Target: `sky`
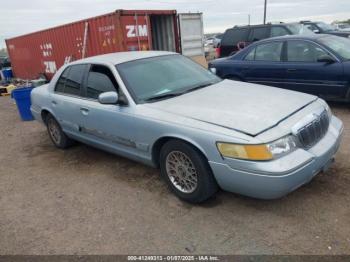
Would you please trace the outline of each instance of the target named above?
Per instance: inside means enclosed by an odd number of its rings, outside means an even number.
[[[13,0],[9,1],[2,1],[1,5],[0,26],[0,48],[5,47],[4,39],[67,23],[102,14],[111,12],[117,9],[175,9],[179,12],[203,12],[204,28],[205,33],[223,32],[227,29],[235,25],[243,25],[248,23],[248,15],[250,14],[251,20],[251,24],[258,24],[263,22],[263,18],[264,0],[228,0],[224,1],[216,0],[159,0],[155,1],[149,0],[32,0],[28,1],[18,0]],[[336,20],[350,19],[350,0],[268,0],[267,13],[267,22],[290,22],[304,20],[315,20],[329,22]]]

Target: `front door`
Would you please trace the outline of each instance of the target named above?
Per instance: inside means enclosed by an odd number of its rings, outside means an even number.
[[[134,127],[135,123],[130,107],[123,104],[114,104],[108,105],[99,103],[98,98],[99,94],[111,91],[117,92],[120,96],[124,96],[119,89],[117,82],[112,72],[108,66],[94,64],[90,66],[90,69],[87,77],[84,94],[85,100],[82,100],[81,107],[85,109],[85,113],[81,130],[84,137],[95,145],[100,145],[117,153],[124,155],[134,154],[136,148]]]
[[[181,45],[181,54],[187,56],[191,57],[198,56],[204,56],[204,49],[203,42],[204,38],[203,27],[203,18],[201,13],[182,13],[178,15]]]
[[[341,98],[345,97],[346,91],[346,84],[344,80],[343,69],[341,62],[335,61],[332,63],[318,62],[318,59],[323,56],[329,56],[329,53],[321,47],[311,42],[298,40],[289,40],[287,44],[286,60],[284,64],[285,74],[286,72],[286,88],[298,91],[312,94],[328,98]]]

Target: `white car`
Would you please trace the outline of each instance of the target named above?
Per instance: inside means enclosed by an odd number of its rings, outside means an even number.
[[[223,80],[186,57],[170,52],[123,52],[87,58],[65,65],[56,74],[49,84],[35,88],[31,94],[31,111],[35,118],[47,125],[48,133],[54,145],[60,148],[66,148],[76,140],[131,159],[159,168],[163,177],[173,191],[179,198],[194,203],[203,201],[210,197],[220,188],[225,190],[259,198],[269,199],[281,197],[311,180],[318,173],[329,166],[338,148],[343,127],[341,121],[334,116],[325,102],[315,96],[276,88],[227,80]]]

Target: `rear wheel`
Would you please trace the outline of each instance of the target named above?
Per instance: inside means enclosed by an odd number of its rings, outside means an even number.
[[[160,155],[160,167],[162,175],[173,192],[182,200],[193,203],[199,203],[211,197],[218,189],[218,187],[213,175],[207,159],[199,152],[195,148],[188,144],[179,140],[171,140],[162,147]]]
[[[59,124],[54,117],[50,114],[49,113],[46,117],[45,121],[47,126],[48,133],[51,140],[55,146],[62,149],[67,148],[73,144],[74,144],[74,141],[67,136],[62,130],[62,129]]]

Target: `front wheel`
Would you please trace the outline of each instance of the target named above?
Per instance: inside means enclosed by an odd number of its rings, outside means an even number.
[[[207,160],[200,152],[190,145],[184,142],[177,140],[171,140],[162,147],[160,155],[160,167],[162,175],[173,192],[182,200],[193,203],[200,203],[211,197],[219,189],[214,178],[210,167]]]

